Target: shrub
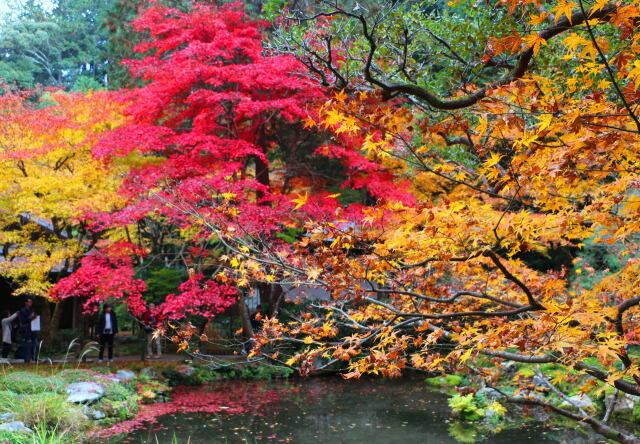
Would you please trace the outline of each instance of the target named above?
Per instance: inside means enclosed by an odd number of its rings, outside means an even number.
[[[482,419],[485,413],[484,409],[479,407],[473,394],[464,395],[456,394],[449,399],[448,403],[454,414],[458,415],[463,419],[472,421]]]
[[[122,400],[115,400],[104,398],[96,405],[96,408],[103,412],[106,417],[102,422],[104,424],[116,423],[133,418],[138,412],[138,395],[132,395],[127,398]]]
[[[12,432],[0,431],[0,443],[23,444],[33,444],[33,438],[30,434],[22,433],[16,433]]]
[[[114,401],[122,401],[127,399],[131,397],[135,397],[135,392],[124,385],[116,382],[113,382],[105,385],[105,393],[104,397]]]
[[[55,393],[46,392],[27,396],[19,396],[14,398],[16,402],[9,408],[5,409],[16,414],[16,419],[23,422],[29,427],[34,428],[44,426],[49,430],[55,430],[60,434],[76,435],[87,427],[88,422],[80,407],[66,401],[66,396]]]

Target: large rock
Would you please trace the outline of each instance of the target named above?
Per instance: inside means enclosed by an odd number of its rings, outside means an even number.
[[[116,378],[121,381],[126,382],[133,380],[136,376],[134,372],[130,370],[123,369],[116,371]]]
[[[579,408],[585,410],[589,410],[594,408],[594,404],[590,397],[585,394],[580,395],[576,395],[568,397],[567,400],[562,403],[563,407],[575,408]]]
[[[34,433],[31,429],[25,426],[25,424],[21,421],[12,421],[6,423],[0,424],[0,431],[15,433]]]
[[[93,382],[77,382],[69,385],[66,390],[68,395],[67,401],[73,403],[84,403],[89,404],[94,402],[101,398],[104,394],[104,387],[100,384]]]

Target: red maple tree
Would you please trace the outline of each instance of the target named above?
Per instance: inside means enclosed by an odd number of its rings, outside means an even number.
[[[135,155],[143,159],[128,175],[121,190],[128,203],[118,211],[93,215],[95,226],[99,229],[130,226],[147,219],[188,234],[186,241],[192,262],[217,256],[210,245],[212,236],[219,240],[223,235],[270,238],[270,248],[289,248],[274,235],[286,227],[301,227],[306,219],[325,220],[359,217],[363,201],[343,206],[331,190],[341,186],[364,190],[370,201],[387,198],[397,200],[410,198],[394,185],[394,176],[378,163],[372,162],[359,152],[363,140],[345,133],[338,141],[309,124],[318,104],[325,101],[329,92],[310,79],[305,67],[292,56],[269,54],[263,47],[263,36],[268,23],[248,18],[239,2],[219,7],[197,3],[189,12],[153,5],[133,21],[133,29],[149,37],[135,47],[142,59],[124,61],[143,86],[121,94],[128,103],[128,123],[110,132],[95,148],[94,154],[105,161]],[[180,318],[186,313],[210,316],[227,308],[237,293],[231,282],[224,279],[214,282],[199,275],[182,284],[179,295],[170,295],[160,309],[166,316]],[[82,268],[69,279],[74,282],[93,276]],[[56,294],[76,294],[62,282],[55,290]],[[318,171],[319,164],[329,169],[329,173]],[[292,213],[294,206],[303,207],[301,212]]]

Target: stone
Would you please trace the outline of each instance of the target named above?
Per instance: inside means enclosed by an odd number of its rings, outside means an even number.
[[[580,408],[585,410],[594,409],[594,403],[588,395],[584,394],[582,395],[576,395],[568,397],[567,400],[562,403],[562,407],[567,407]]]
[[[613,412],[627,412],[632,411],[640,398],[635,396],[623,393],[619,393],[617,399],[615,407]],[[605,399],[605,405],[608,407],[612,401],[614,395],[607,395]]]
[[[102,411],[98,409],[88,408],[84,410],[85,415],[90,419],[95,420],[100,420],[105,418],[106,414]]]
[[[532,383],[537,387],[542,388],[546,390],[550,389],[549,388],[547,381],[545,378],[540,376],[536,374],[537,375],[534,375],[532,379]]]
[[[538,392],[533,390],[524,390],[517,396],[519,397],[543,402],[547,402],[546,398],[545,398],[544,394]]]
[[[136,376],[134,372],[130,370],[122,369],[117,371],[115,376],[118,380],[126,382],[135,379]]]
[[[100,384],[93,382],[77,382],[69,385],[66,390],[68,395],[67,401],[73,403],[84,403],[89,404],[98,400],[104,395],[104,387]]]
[[[148,377],[152,379],[156,379],[160,376],[159,375],[158,371],[153,367],[145,367],[140,370],[140,374]]]
[[[25,426],[25,424],[21,421],[12,421],[6,423],[0,424],[0,431],[15,433],[34,433],[31,429]]]
[[[489,401],[497,399],[504,397],[503,396],[500,392],[495,389],[487,387],[483,387],[476,392],[476,395],[482,396]]]
[[[513,376],[518,370],[518,365],[513,362],[507,362],[502,365],[502,373],[506,376]]]
[[[184,377],[191,377],[195,372],[195,368],[189,365],[184,364],[177,367],[176,370],[178,373]]]
[[[0,423],[3,423],[15,421],[16,417],[16,414],[11,412],[8,412],[0,414]]]

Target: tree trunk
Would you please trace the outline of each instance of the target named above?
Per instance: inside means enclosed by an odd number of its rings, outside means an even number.
[[[39,313],[41,318],[41,339],[43,343],[43,347],[50,347],[54,336],[57,331],[56,327],[54,332],[54,326],[51,311],[50,303],[45,297],[41,312]],[[60,304],[56,304],[56,306]]]
[[[245,301],[245,296],[243,292],[241,292],[238,301],[238,308],[241,321],[242,327],[243,340],[246,341],[253,337],[254,333],[251,324],[248,308]]]
[[[272,288],[271,284],[264,282],[259,282],[257,286],[259,297],[259,303],[263,306],[263,310],[267,307],[271,307],[272,300],[271,298],[272,292]]]
[[[268,190],[270,187],[269,166],[261,159],[255,156],[255,175],[256,179],[260,184],[265,186]],[[263,197],[264,193],[258,190],[256,194],[257,198],[259,199]]]
[[[275,285],[272,291],[272,304],[270,305],[269,316],[273,317],[277,315],[279,308],[282,302],[285,298],[285,294],[284,290],[281,285]]]
[[[62,316],[64,309],[64,302],[59,302],[54,305],[53,311],[50,317],[48,327],[45,319],[43,326],[43,345],[48,347],[52,344],[53,339],[57,334],[59,330]],[[50,307],[50,303],[47,303],[47,310],[51,313]]]

